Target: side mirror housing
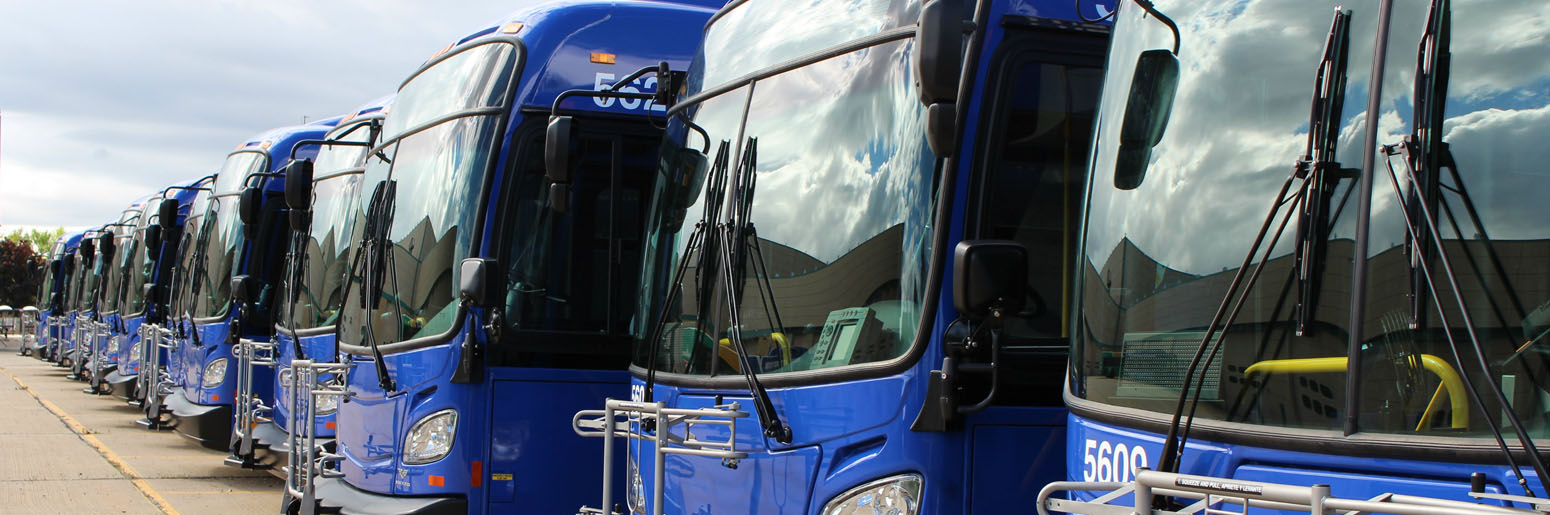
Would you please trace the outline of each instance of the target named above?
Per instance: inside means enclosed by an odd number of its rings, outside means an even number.
[[[504,301],[503,297],[491,298],[501,293],[502,285],[500,279],[502,275],[496,260],[484,258],[466,258],[460,264],[460,286],[459,295],[462,300],[472,305],[479,306],[490,306],[498,299]]]
[[[178,202],[173,199],[167,199],[160,203],[158,209],[158,224],[162,229],[162,231],[170,233],[177,228]]]
[[[104,233],[99,237],[98,250],[105,262],[110,262],[116,253],[116,236],[112,233]]]
[[[568,206],[571,157],[574,151],[573,144],[574,122],[571,116],[551,116],[547,129],[544,152],[546,177],[551,181],[549,196],[549,205],[551,209],[560,214],[566,213]]]
[[[148,258],[152,260],[159,260],[163,236],[163,228],[160,224],[146,227],[143,240]]]
[[[285,178],[285,198],[287,207],[293,210],[305,210],[310,209],[312,199],[314,171],[313,161],[309,159],[296,159],[287,164],[284,170]]]
[[[953,302],[960,316],[973,320],[981,320],[997,312],[1008,313],[1020,311],[1026,301],[1028,252],[1019,242],[1004,240],[967,240],[959,243],[954,252]]]
[[[258,223],[261,217],[262,201],[262,191],[255,187],[250,186],[242,190],[238,198],[238,213],[240,221],[246,225],[252,225]]]
[[[144,283],[141,287],[143,297],[146,303],[151,304],[156,304],[160,302],[159,298],[157,296],[157,289],[154,283]]]
[[[912,61],[918,95],[924,105],[945,102],[955,102],[961,73],[963,54],[964,8],[962,0],[929,0],[921,8],[916,37],[916,47]]]
[[[250,303],[255,299],[258,283],[257,279],[249,275],[236,275],[230,279],[231,296],[234,300],[245,303]]]
[[[1152,149],[1163,137],[1169,118],[1178,83],[1178,58],[1166,49],[1154,49],[1142,52],[1136,64],[1119,137],[1120,143],[1115,162],[1114,187],[1123,190],[1135,189],[1143,182]]]
[[[916,36],[916,48],[913,54],[912,65],[919,100],[928,108],[925,128],[928,145],[936,155],[945,157],[953,155],[957,131],[957,113],[955,103],[957,98],[963,58],[964,11],[963,0],[931,0],[922,5]]]

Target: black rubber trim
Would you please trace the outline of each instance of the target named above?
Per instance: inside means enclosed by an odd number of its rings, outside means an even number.
[[[387,515],[404,514],[427,515],[464,515],[468,513],[468,505],[466,499],[458,497],[408,497],[383,495],[358,489],[341,480],[332,478],[317,479],[315,490],[315,494],[321,507],[327,512],[336,510],[344,515]]]

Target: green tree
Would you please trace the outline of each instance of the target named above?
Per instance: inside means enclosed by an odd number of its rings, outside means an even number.
[[[0,304],[9,305],[15,308],[30,305],[35,305],[38,288],[42,279],[42,269],[45,261],[33,248],[30,242],[8,239],[0,240]]]
[[[36,253],[47,254],[52,248],[54,244],[66,231],[61,227],[51,230],[41,230],[35,229],[29,230],[17,229],[5,235],[2,240],[28,243]]]

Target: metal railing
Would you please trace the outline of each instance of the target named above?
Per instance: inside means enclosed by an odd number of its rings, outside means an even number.
[[[1162,472],[1138,469],[1132,482],[1058,482],[1047,485],[1039,492],[1037,508],[1039,515],[1048,515],[1052,512],[1092,515],[1180,515],[1193,514],[1222,515],[1247,513],[1249,508],[1306,513],[1317,515],[1384,513],[1398,515],[1521,515],[1550,513],[1550,500],[1518,496],[1475,492],[1469,494],[1476,499],[1524,503],[1534,508],[1524,509],[1428,497],[1386,493],[1369,499],[1350,499],[1333,496],[1329,485],[1301,486]],[[1180,509],[1157,509],[1152,502],[1160,496],[1196,501]],[[1074,491],[1105,492],[1090,501],[1060,499],[1055,494]]]
[[[317,513],[318,506],[315,488],[317,479],[344,477],[335,466],[343,459],[337,452],[327,452],[317,438],[316,430],[319,400],[328,397],[349,397],[347,377],[354,365],[349,363],[319,362],[298,359],[278,372],[280,387],[288,389],[285,399],[290,407],[288,439],[289,451],[286,467],[286,496],[299,504],[298,514],[309,515]]]
[[[604,410],[586,410],[575,413],[572,421],[573,429],[579,436],[604,438],[601,508],[580,507],[579,514],[611,514],[619,512],[613,508],[613,470],[616,438],[652,443],[654,474],[651,515],[662,515],[664,507],[664,477],[666,457],[671,454],[719,458],[729,464],[746,457],[748,453],[736,450],[736,420],[750,416],[736,403],[693,409],[669,408],[662,402],[651,403],[606,399]],[[726,439],[703,439],[693,431],[696,426],[726,427]],[[636,471],[632,470],[626,479],[632,487],[637,486]],[[637,498],[638,491],[631,487],[632,504],[638,504],[645,499]],[[673,434],[672,429],[676,426],[682,427],[682,435]]]
[[[275,367],[276,362],[274,353],[276,348],[273,342],[262,342],[242,337],[232,351],[237,359],[237,381],[234,403],[233,434],[234,454],[244,458],[252,458],[254,454],[254,431],[260,424],[271,420],[272,408],[264,403],[263,399],[254,394],[255,366]]]
[[[174,386],[171,375],[162,362],[162,355],[171,349],[175,340],[173,331],[158,324],[142,324],[141,331],[140,367],[136,377],[138,394],[141,401],[147,427],[151,429],[158,429],[165,426],[161,405],[161,399],[173,391]]]

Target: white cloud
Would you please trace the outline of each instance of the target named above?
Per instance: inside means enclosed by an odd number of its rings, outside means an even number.
[[[392,0],[234,2],[129,3],[102,0],[86,2],[0,2],[0,170],[0,224],[80,227],[104,223],[134,199],[173,182],[214,172],[228,151],[242,139],[273,127],[339,114],[394,90],[403,78],[443,45],[537,0],[432,3]]]

